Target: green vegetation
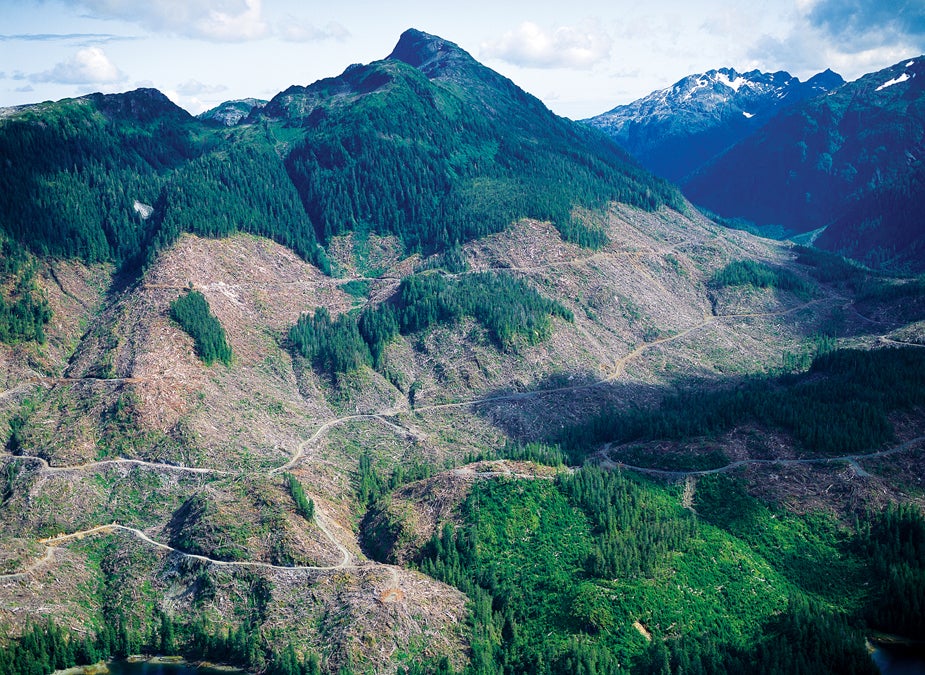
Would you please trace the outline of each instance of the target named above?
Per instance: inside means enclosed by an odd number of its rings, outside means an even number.
[[[293,474],[286,472],[284,476],[286,483],[295,504],[297,512],[304,518],[310,522],[314,520],[315,510],[315,505],[313,501],[307,497],[301,484]]]
[[[374,309],[365,309],[358,318],[345,314],[332,321],[326,308],[316,308],[314,315],[304,314],[290,331],[290,340],[300,355],[310,360],[318,372],[334,374],[347,373],[365,365],[382,368],[384,347],[398,334],[408,335],[442,323],[453,323],[464,317],[474,317],[487,331],[494,344],[501,349],[514,349],[520,341],[535,345],[549,337],[552,327],[551,318],[555,316],[573,322],[573,314],[557,302],[545,298],[523,281],[496,273],[480,273],[458,277],[447,277],[437,274],[422,274],[405,278],[394,297]]]
[[[377,466],[374,458],[370,452],[364,450],[359,458],[358,469],[356,480],[356,491],[358,502],[364,510],[370,508],[383,497],[403,485],[432,476],[435,468],[431,464],[417,460],[407,464],[403,463],[398,463],[393,466],[387,479],[383,471]]]
[[[314,653],[299,659],[291,643],[281,649],[261,639],[255,625],[247,623],[232,629],[212,625],[202,618],[183,625],[159,610],[149,620],[149,630],[136,626],[121,615],[103,624],[100,631],[94,636],[80,635],[59,627],[50,621],[43,625],[33,625],[25,630],[22,636],[10,642],[0,653],[0,675],[47,675],[57,670],[145,653],[150,654],[181,655],[191,660],[203,660],[234,665],[263,672],[267,675],[321,675],[320,659]]]
[[[646,173],[605,136],[552,115],[539,102],[463,55],[457,74],[469,84],[433,82],[416,69],[395,60],[359,67],[334,80],[320,82],[292,97],[312,100],[310,117],[298,121],[306,127],[306,136],[286,158],[286,166],[322,242],[367,224],[381,234],[396,234],[408,250],[428,252],[495,232],[524,216],[554,222],[566,239],[587,246],[602,246],[605,236],[571,216],[575,206],[598,208],[616,200],[651,210],[666,205],[683,209],[681,196],[669,184]],[[332,90],[341,93],[346,89],[357,94],[350,105],[315,107]]]
[[[314,315],[303,314],[289,333],[289,339],[299,354],[310,361],[318,372],[335,374],[353,371],[364,365],[372,365],[372,359],[369,349],[359,332],[356,319],[346,314],[340,315],[336,320],[332,320],[326,308],[320,307],[315,310]]]
[[[476,483],[461,510],[462,521],[457,527],[446,523],[419,554],[420,569],[467,592],[472,608],[472,659],[466,673],[609,673],[621,670],[646,673],[783,673],[876,672],[865,650],[859,622],[863,603],[853,594],[842,595],[844,584],[857,582],[868,569],[851,532],[824,518],[791,516],[769,510],[724,478],[717,478],[697,502],[699,517],[681,507],[676,488],[664,488],[611,472],[586,467],[557,481],[492,479]]]
[[[24,113],[0,124],[0,156],[16,159],[16,170],[5,170],[0,177],[0,228],[38,254],[82,259],[90,262],[105,261],[119,262],[138,256],[145,238],[146,223],[133,209],[134,200],[153,204],[165,176],[174,168],[202,152],[202,146],[193,136],[191,118],[161,95],[146,91],[119,96],[95,96],[67,101]]]
[[[925,354],[913,347],[871,351],[839,350],[818,356],[807,373],[746,380],[735,388],[705,392],[693,389],[664,399],[658,408],[609,410],[564,432],[561,439],[575,459],[588,449],[603,442],[624,442],[662,438],[679,440],[721,434],[740,424],[749,422],[781,429],[792,435],[806,450],[827,455],[848,454],[872,450],[892,441],[894,437],[888,414],[925,404]]]
[[[153,89],[108,96],[98,95],[62,102],[24,113],[0,123],[0,156],[17,158],[16,171],[4,171],[0,179],[0,228],[37,254],[117,263],[134,274],[152,260],[158,251],[173,243],[183,231],[216,237],[242,231],[270,237],[326,270],[327,261],[279,157],[256,137],[240,144],[204,126]],[[154,207],[148,217],[142,217],[135,208],[136,201]]]
[[[154,90],[84,97],[34,107],[4,119],[0,125],[0,156],[15,159],[15,168],[0,175],[0,230],[39,255],[112,262],[136,274],[185,231],[215,238],[241,231],[272,238],[327,272],[330,264],[319,242],[350,231],[397,235],[407,251],[450,251],[460,243],[499,230],[526,216],[555,222],[565,239],[596,248],[607,242],[603,231],[572,215],[577,207],[602,208],[614,200],[651,210],[666,206],[684,210],[684,202],[676,188],[644,171],[604,135],[556,116],[512,84],[470,60],[452,81],[430,80],[421,71],[398,61],[374,63],[292,93],[290,110],[279,110],[280,117],[231,131],[197,121]],[[459,256],[449,255],[446,264],[455,269]]]
[[[224,330],[219,322],[211,312],[207,300],[199,291],[190,290],[171,303],[170,310],[170,315],[194,340],[197,354],[206,365],[210,365],[217,360],[226,365],[230,365],[232,357],[231,348],[227,342]]]
[[[0,342],[11,344],[26,341],[45,342],[44,326],[51,319],[51,312],[45,297],[35,283],[36,264],[23,246],[0,233]]]
[[[716,287],[735,286],[752,286],[756,288],[772,288],[791,292],[801,299],[809,299],[814,293],[815,289],[811,284],[797,276],[788,270],[773,267],[769,265],[746,259],[732,262],[717,272],[711,280],[711,284]]]
[[[586,565],[590,576],[611,579],[636,576],[652,576],[658,564],[671,550],[679,550],[694,533],[694,525],[692,519],[679,517],[669,509],[652,508],[652,504],[647,504],[641,492],[632,489],[630,484],[623,478],[597,469],[588,468],[573,475],[560,477],[559,484],[561,491],[588,516],[592,527],[593,543]]]
[[[858,291],[863,283],[874,274],[859,264],[848,260],[839,255],[811,247],[801,246],[795,246],[793,250],[797,253],[796,262],[809,268],[809,273],[818,280],[825,283],[845,283],[853,290]]]
[[[881,271],[873,271],[838,255],[812,248],[796,246],[797,262],[807,267],[810,274],[821,282],[835,284],[853,293],[859,306],[880,305],[893,302],[894,311],[905,321],[917,321],[925,318],[925,277],[899,278],[893,277]]]
[[[314,230],[306,218],[298,197],[277,155],[268,149],[243,145],[230,145],[226,149],[195,159],[177,170],[166,183],[155,203],[145,250],[149,264],[157,252],[172,244],[184,231],[208,237],[222,237],[241,231],[271,238],[327,272],[329,267],[325,252],[317,245]]]
[[[163,456],[180,456],[184,449],[182,439],[173,437],[164,431],[153,429],[145,429],[139,422],[139,399],[133,390],[126,390],[120,394],[115,403],[105,409],[99,417],[99,427],[100,433],[96,444],[97,458],[102,459],[106,457],[140,457],[146,452],[156,452]]]
[[[871,519],[862,534],[862,542],[865,552],[873,562],[875,577],[880,583],[870,608],[869,617],[872,625],[881,630],[902,635],[920,641],[925,640],[925,521],[919,508],[912,505],[891,505],[880,515]]]
[[[399,289],[397,301],[398,324],[403,334],[416,332],[438,323],[452,323],[465,316],[472,316],[485,327],[496,346],[503,349],[512,348],[519,337],[529,344],[535,344],[546,339],[551,332],[551,317],[556,316],[567,321],[574,321],[572,313],[556,301],[546,299],[524,282],[512,277],[494,273],[479,273],[454,278],[432,275],[419,275],[404,279]]]
[[[351,280],[345,283],[341,284],[340,289],[357,299],[363,299],[368,296],[370,288],[370,282],[368,281]]]
[[[8,424],[10,432],[6,444],[6,448],[11,454],[16,455],[22,454],[27,432],[29,418],[35,410],[40,400],[33,398],[27,398],[23,400],[20,411],[10,417]]]
[[[225,483],[209,491],[191,496],[174,512],[166,528],[170,545],[182,551],[225,561],[243,561],[261,559],[280,566],[311,565],[315,562],[301,552],[286,510],[282,502],[283,494],[278,491],[279,486],[254,478]],[[304,515],[314,509],[308,499],[298,510]]]

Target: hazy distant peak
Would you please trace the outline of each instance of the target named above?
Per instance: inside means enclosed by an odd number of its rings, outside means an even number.
[[[264,108],[268,101],[253,98],[240,99],[225,101],[218,106],[196,116],[204,121],[225,126],[235,126],[250,115],[256,109]]]
[[[786,71],[766,72],[756,70],[740,73],[733,68],[725,67],[685,77],[673,84],[626,105],[618,106],[585,122],[604,131],[636,157],[647,168],[671,180],[679,181],[716,155],[762,126],[782,110],[801,101],[821,95],[844,84],[844,79],[829,70],[815,76],[805,83]]]

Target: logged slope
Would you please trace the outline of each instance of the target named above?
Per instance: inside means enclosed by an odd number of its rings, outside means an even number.
[[[873,262],[896,260],[922,269],[921,243],[924,232],[912,206],[920,193],[914,173],[921,161],[925,126],[925,58],[915,58],[865,76],[825,96],[819,97],[785,112],[696,175],[686,184],[685,193],[695,202],[726,216],[741,216],[761,225],[776,224],[800,233],[833,224],[833,231],[819,243]]]
[[[553,317],[548,339],[500,348],[477,323],[464,319],[399,336],[385,350],[382,370],[363,367],[334,382],[291,353],[284,337],[301,312],[322,305],[333,315],[394,295],[398,281],[388,272],[406,269],[409,262],[396,258],[382,279],[330,279],[276,243],[246,235],[210,240],[187,235],[159,255],[141,280],[109,299],[105,311],[93,318],[61,378],[15,379],[7,386],[29,396],[3,398],[5,414],[16,419],[14,453],[4,459],[10,479],[0,509],[3,571],[0,603],[16,626],[54,602],[54,619],[90,628],[118,618],[106,607],[126,607],[124,620],[149,625],[145,607],[163,608],[181,627],[200,617],[249,615],[247,628],[320,655],[330,673],[350,662],[390,673],[402,664],[444,655],[460,665],[466,653],[462,595],[424,576],[366,561],[353,530],[366,505],[357,495],[365,471],[411,477],[498,447],[505,437],[545,434],[553,424],[610,400],[645,399],[652,387],[679,372],[720,375],[720,369],[750,370],[777,361],[780,344],[797,350],[804,328],[795,319],[803,304],[791,295],[762,294],[754,316],[705,318],[712,306],[706,283],[723,260],[758,256],[786,265],[786,252],[740,233],[727,233],[704,219],[618,207],[599,223],[612,243],[596,254],[564,241],[551,225],[530,220],[464,247],[460,253],[474,280],[484,271],[516,277],[569,308],[575,321]],[[170,303],[193,284],[226,332],[233,355],[230,365],[203,365],[191,340],[169,317]],[[283,471],[294,473],[315,505],[316,521],[302,522],[285,487]],[[259,613],[241,600],[258,592],[268,596]],[[124,588],[144,587],[144,603],[129,603]],[[87,533],[81,537],[37,541],[59,533]],[[332,251],[350,245],[353,236],[335,240]],[[367,481],[375,493],[383,478]],[[753,351],[734,355],[742,343]],[[367,293],[348,295],[359,284]]]
[[[563,120],[447,41],[414,31],[404,34],[391,58],[282,95],[235,126],[217,130],[187,117],[189,156],[147,170],[157,194],[138,213],[134,256],[147,264],[130,278],[113,273],[113,263],[131,260],[106,238],[95,265],[37,257],[31,279],[53,312],[45,326],[46,344],[1,345],[0,420],[9,431],[0,469],[0,621],[14,636],[47,618],[99,639],[100,655],[187,650],[191,657],[228,660],[271,673],[311,672],[313,654],[327,673],[460,670],[469,663],[480,672],[532,670],[493,647],[543,623],[506,612],[504,592],[493,598],[446,575],[439,548],[431,552],[430,576],[373,560],[361,545],[361,522],[392,490],[481,456],[497,456],[509,442],[552,438],[611,407],[645,406],[693,380],[708,388],[733,386],[745,375],[795,367],[826,331],[863,346],[909,338],[886,311],[863,317],[850,301],[851,291],[819,280],[788,246],[717,227],[593,132]],[[612,538],[590,543],[596,510],[586,498],[540,481],[516,495],[476,490],[494,505],[511,505],[510,528],[481,523],[498,546],[480,552],[487,571],[511,541],[517,569],[540,569],[521,590],[555,589],[536,606],[564,625],[551,633],[550,657],[568,640],[579,659],[587,642],[576,630],[609,629],[595,610],[596,580],[617,579]],[[702,584],[716,604],[733,612],[761,593],[766,616],[784,606],[778,578],[767,596],[766,564],[735,542],[721,540],[723,564],[739,590],[726,599],[715,577]],[[633,496],[632,513],[643,518],[638,541],[684,538],[694,520],[662,494],[649,491]],[[181,296],[196,298],[196,315],[227,341],[229,358],[203,363],[184,317],[171,318],[171,306]],[[391,561],[414,559],[440,514],[397,543]],[[604,663],[641,651],[644,632],[618,615],[620,634],[635,639],[626,655],[610,640]],[[696,563],[680,566],[694,596],[717,538],[710,534]],[[118,119],[152,120],[135,94],[112,100]],[[538,550],[521,530],[543,503],[551,508]],[[89,161],[66,175],[91,189],[107,171]],[[90,121],[106,115],[88,99],[52,105],[54,111],[87,106]],[[518,587],[509,566],[498,566],[494,591]],[[419,519],[417,506],[396,498],[389,514]],[[670,591],[671,583],[633,607],[651,612]],[[488,479],[506,469],[480,465],[461,472]],[[666,540],[641,555],[686,553]],[[919,305],[901,301],[916,285],[888,289],[910,313]],[[554,545],[560,524],[573,544],[562,556]],[[48,127],[13,116],[39,137]],[[681,611],[650,615],[667,626]],[[54,171],[42,194],[57,196]],[[519,465],[511,475],[547,476]],[[718,612],[693,627],[710,631]],[[634,572],[674,568],[633,564]]]
[[[668,88],[654,92],[643,98],[584,121],[606,133],[650,170],[672,181],[680,181],[722,152],[761,128],[781,111],[802,101],[835,89],[845,83],[840,76],[830,71],[825,71],[804,82],[786,72],[764,73],[756,70],[740,74],[731,68],[722,68],[684,78]]]
[[[4,457],[5,488],[0,507],[0,603],[13,626],[40,619],[49,605],[56,620],[92,629],[107,620],[152,626],[151,607],[166,611],[184,640],[200,618],[234,626],[320,656],[326,673],[348,665],[392,673],[400,666],[444,657],[461,666],[469,653],[463,594],[422,575],[369,561],[361,551],[357,523],[372,500],[403,483],[477,454],[494,454],[506,439],[546,438],[607,404],[645,403],[692,375],[712,382],[781,365],[780,353],[803,351],[806,336],[837,320],[844,335],[864,334],[868,324],[844,311],[845,298],[815,285],[784,247],[667,210],[653,213],[618,205],[597,221],[611,243],[594,253],[565,241],[552,225],[529,220],[460,248],[462,271],[445,278],[478,280],[485,272],[516,278],[570,310],[573,321],[553,316],[548,338],[499,347],[480,324],[466,317],[397,336],[386,346],[379,370],[366,365],[333,380],[293,351],[284,337],[301,312],[318,306],[347,319],[350,307],[379,305],[396,295],[399,277],[420,258],[383,260],[383,278],[331,279],[274,242],[246,235],[211,240],[185,235],[158,256],[142,280],[115,296],[91,323],[61,378],[12,379],[16,395],[0,400],[6,414],[15,417],[15,455]],[[227,333],[234,357],[229,365],[204,366],[183,330],[169,319],[170,303],[193,284]],[[712,283],[727,262],[761,259],[759,267],[775,278],[803,281],[734,291]],[[293,473],[315,504],[314,521],[298,515],[283,473]],[[625,638],[633,636],[632,620],[659,616],[647,595],[629,623],[609,626]],[[415,533],[403,546],[420,546],[427,537],[397,499],[391,508]],[[727,577],[750,592],[765,585],[733,564]],[[763,568],[767,564],[735,543],[709,535],[737,560],[744,556]],[[531,475],[530,469],[474,468],[476,477],[505,473]],[[352,234],[334,239],[331,251],[362,248]],[[771,608],[783,607],[786,590],[777,579]],[[533,575],[529,593],[561,578]],[[742,600],[716,595],[715,613]],[[545,606],[555,616],[559,602],[562,586]],[[562,578],[582,584],[582,571],[573,569]],[[588,528],[583,516],[570,509],[575,525]],[[141,600],[126,595],[130,588],[144,588]],[[638,639],[629,650],[641,654]]]

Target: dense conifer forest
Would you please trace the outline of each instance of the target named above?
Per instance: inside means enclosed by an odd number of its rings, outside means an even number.
[[[925,354],[918,348],[909,347],[871,351],[838,350],[816,356],[807,373],[780,376],[776,378],[756,377],[745,379],[736,387],[708,392],[696,387],[664,397],[659,407],[609,410],[564,432],[560,439],[577,460],[584,450],[605,442],[623,442],[664,438],[677,440],[719,435],[740,424],[757,424],[786,431],[807,451],[828,455],[857,453],[879,448],[895,439],[888,414],[925,404]]]
[[[421,552],[418,564],[425,572],[465,590],[473,605],[472,664],[468,673],[608,673],[620,670],[648,673],[877,673],[864,648],[865,617],[894,616],[883,628],[898,629],[905,617],[912,619],[922,595],[913,589],[911,600],[893,594],[899,579],[911,580],[925,568],[915,556],[925,521],[916,509],[873,516],[854,532],[825,519],[815,523],[767,507],[747,495],[735,482],[721,476],[704,480],[696,515],[681,508],[663,488],[613,472],[587,467],[554,482],[493,480],[476,485],[465,503],[461,526],[446,525]],[[831,579],[832,572],[879,580],[860,612],[832,610],[844,601],[842,583]],[[714,626],[708,634],[680,636],[648,640],[640,629],[660,625],[662,630],[674,620]],[[796,546],[834,565],[826,571],[806,559],[792,560],[780,553]],[[679,586],[697,578],[698,597],[687,597]],[[896,570],[891,576],[867,576],[884,567]],[[717,594],[702,589],[727,588]]]
[[[47,302],[35,283],[36,262],[21,245],[11,239],[0,234],[0,341],[8,344],[26,341],[45,342],[44,326],[51,319],[51,312]]]
[[[362,366],[383,367],[383,350],[397,334],[408,335],[422,331],[433,325],[453,323],[464,317],[475,318],[487,332],[490,339],[500,349],[515,349],[518,343],[535,344],[547,338],[551,331],[553,317],[573,322],[572,313],[557,302],[545,298],[523,281],[498,273],[480,273],[454,277],[433,272],[404,278],[394,297],[374,308],[367,308],[357,316],[343,314],[333,320],[325,308],[317,308],[313,314],[304,314],[290,331],[289,338],[298,353],[310,361],[318,372],[335,375],[351,372]]]
[[[189,290],[171,303],[170,308],[170,316],[193,338],[197,354],[207,366],[217,361],[229,366],[232,358],[231,348],[227,342],[225,332],[217,318],[211,312],[207,301],[200,291]]]

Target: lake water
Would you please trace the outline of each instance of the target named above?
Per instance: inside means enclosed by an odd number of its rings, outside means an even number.
[[[921,650],[912,650],[893,647],[887,647],[876,645],[872,657],[882,675],[925,675],[925,653]]]
[[[157,661],[152,662],[148,661],[131,662],[125,661],[115,661],[108,664],[110,675],[247,675],[245,671],[229,668],[216,668],[200,667],[187,663],[164,663]]]

